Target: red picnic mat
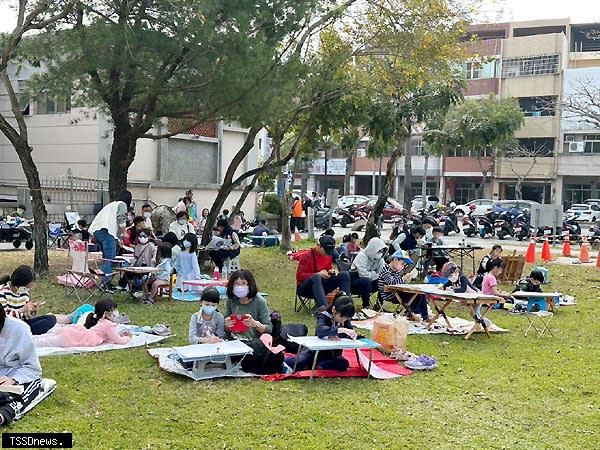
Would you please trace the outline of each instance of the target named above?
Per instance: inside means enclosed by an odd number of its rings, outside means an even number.
[[[314,376],[321,378],[352,377],[367,377],[367,370],[364,366],[368,366],[369,349],[361,349],[361,361],[357,361],[356,352],[352,349],[345,349],[342,356],[350,362],[349,369],[343,372],[328,370],[315,370]],[[385,379],[396,378],[401,376],[410,375],[412,371],[398,364],[397,360],[387,357],[377,350],[373,350],[373,357],[371,371],[371,376],[378,379]],[[288,379],[301,378],[310,378],[311,374],[311,370],[305,370],[294,373],[266,375],[260,378],[268,381],[280,381]]]

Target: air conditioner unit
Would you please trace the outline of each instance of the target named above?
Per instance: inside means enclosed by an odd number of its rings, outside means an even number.
[[[585,142],[571,142],[569,145],[569,152],[584,152],[585,144]]]

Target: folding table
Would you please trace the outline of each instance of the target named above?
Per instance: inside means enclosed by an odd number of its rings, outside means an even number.
[[[304,348],[315,352],[311,372],[310,381],[312,382],[314,378],[315,369],[318,358],[319,351],[331,350],[354,349],[359,360],[358,349],[369,349],[369,362],[367,370],[368,374],[367,379],[370,375],[373,356],[373,349],[380,348],[381,344],[368,339],[358,339],[354,340],[345,338],[338,340],[322,339],[315,336],[305,336],[299,337],[289,336],[289,340],[298,344],[298,353],[296,359],[296,363],[293,369],[295,371],[300,351]]]
[[[239,340],[233,340],[210,344],[198,344],[172,348],[183,362],[193,362],[192,372],[199,379],[203,379],[226,376],[236,370],[241,365],[241,359],[237,364],[232,362],[231,358],[235,356],[245,356],[253,353],[252,348]]]
[[[410,307],[418,295],[423,294],[425,288],[430,288],[433,286],[429,284],[401,284],[397,285],[388,285],[384,286],[384,292],[394,292],[395,295],[398,302],[395,312],[397,314],[406,311],[415,319],[415,315],[410,309]],[[400,293],[407,293],[412,294],[406,303],[403,303]]]

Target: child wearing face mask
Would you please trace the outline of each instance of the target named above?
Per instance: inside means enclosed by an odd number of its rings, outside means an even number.
[[[37,316],[37,312],[39,308],[44,303],[38,303],[30,301],[29,289],[34,286],[35,276],[33,269],[29,266],[23,265],[15,269],[11,275],[0,279],[0,306],[4,309],[7,316],[13,317],[22,320],[29,325],[32,334],[37,335],[45,333],[55,325],[57,321],[56,316],[50,314],[46,315]]]
[[[220,299],[220,295],[216,288],[205,288],[201,297],[201,310],[193,314],[190,321],[188,337],[190,344],[215,343],[219,342],[224,339],[225,335],[224,324],[224,316],[217,310]]]
[[[196,252],[198,244],[197,237],[194,233],[189,233],[184,236],[182,243],[183,249],[177,258],[175,268],[176,268],[177,276],[176,287],[181,290],[183,290],[183,280],[190,280],[199,279],[201,274],[198,263]]]
[[[119,313],[117,309],[117,305],[110,299],[106,299],[96,302],[93,314],[87,314],[84,326],[76,324],[66,326],[53,333],[33,337],[35,346],[38,347],[60,347],[64,348],[75,347],[94,347],[103,344],[124,344],[128,343],[132,336],[130,332],[126,331],[117,334],[115,320],[119,317]]]
[[[137,243],[134,248],[133,258],[133,266],[138,267],[155,267],[157,248],[154,243],[150,241],[150,230],[144,228],[139,233],[137,237]]]

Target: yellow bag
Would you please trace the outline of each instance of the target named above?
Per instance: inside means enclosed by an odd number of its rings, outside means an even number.
[[[392,352],[405,351],[408,331],[408,321],[403,317],[393,317],[384,315],[375,320],[372,336],[373,340],[382,345],[382,349],[386,352]]]

